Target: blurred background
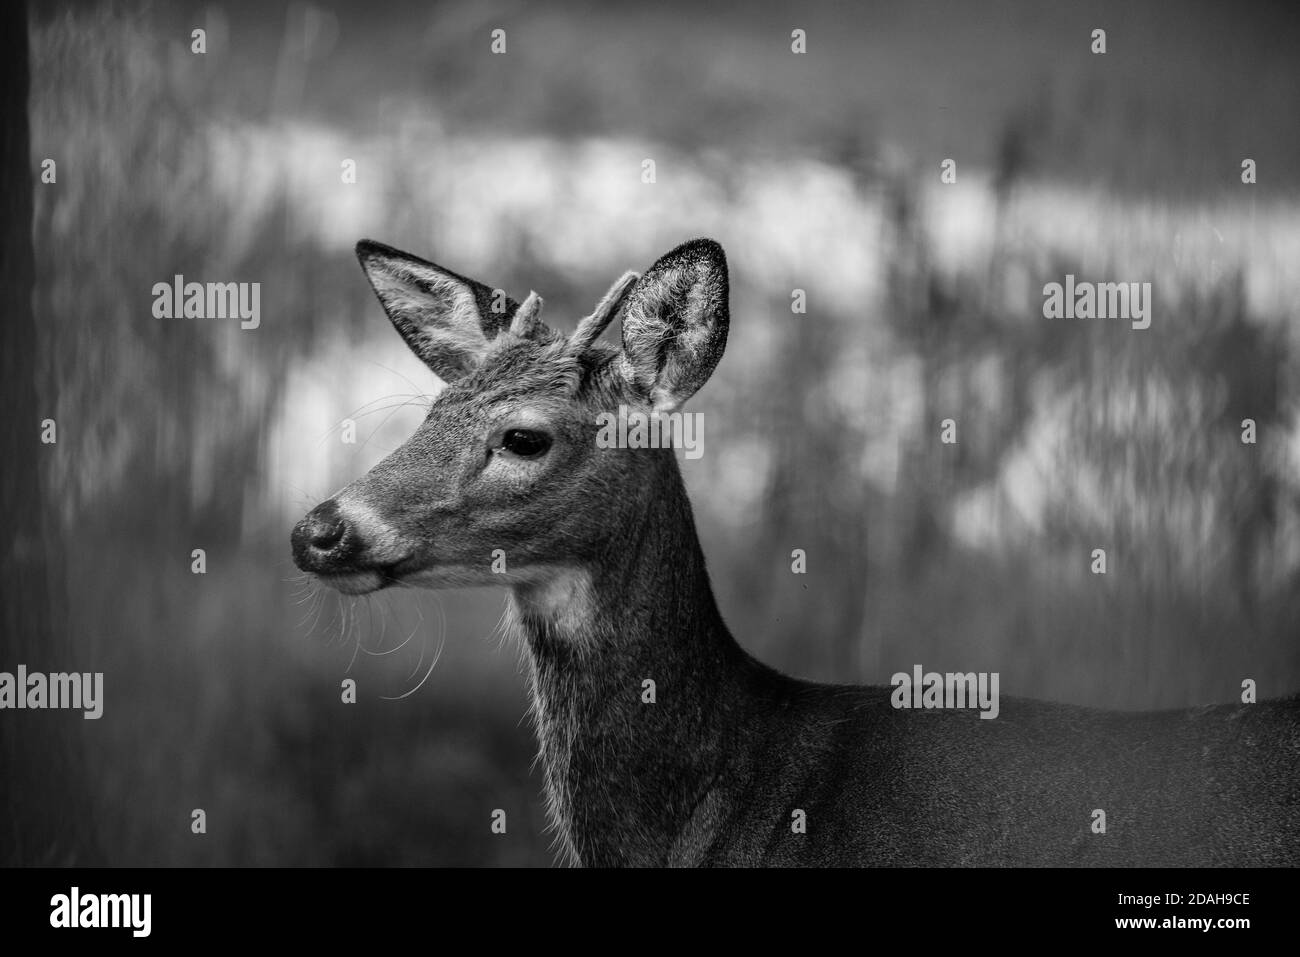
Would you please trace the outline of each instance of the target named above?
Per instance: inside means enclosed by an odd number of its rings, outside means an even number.
[[[682,462],[720,604],[739,641],[767,663],[812,679],[880,683],[912,667],[1000,671],[1002,693],[1138,710],[1235,701],[1247,676],[1269,697],[1300,690],[1300,126],[1300,62],[1288,5],[991,2],[793,4],[369,3],[41,3],[26,26],[35,338],[29,343],[34,415],[58,421],[58,445],[40,449],[29,505],[44,516],[39,590],[9,591],[50,646],[24,649],[15,629],[0,666],[105,672],[105,717],[4,716],[10,738],[40,724],[63,784],[42,808],[11,795],[4,860],[130,864],[552,864],[519,651],[499,634],[500,592],[390,593],[355,600],[313,590],[291,564],[287,537],[295,520],[406,439],[439,387],[384,320],[351,251],[370,236],[511,292],[544,294],[548,321],[568,331],[618,275],[699,234],[719,239],[731,261],[732,335],[723,363],[689,408],[704,413],[704,457]],[[1043,319],[1043,286],[1070,273],[1082,280],[1153,283],[1153,323]],[[261,282],[261,325],[152,317],[154,282]],[[1092,548],[1107,549],[1108,574],[1090,574]],[[358,680],[357,705],[339,703],[343,678]],[[791,549],[807,551],[807,575],[790,574]],[[508,812],[507,835],[489,833],[494,808]],[[206,810],[208,834],[191,834],[191,809]],[[957,421],[957,444],[939,443],[943,419]],[[57,183],[39,183],[43,159],[57,160]],[[1256,420],[1258,444],[1242,444],[1243,418]],[[194,548],[206,549],[207,574],[191,573]],[[1241,183],[1244,158],[1257,162],[1258,183]],[[1093,29],[1106,29],[1106,54],[1091,53]],[[791,53],[793,29],[806,30],[807,53]],[[793,290],[805,290],[807,314],[791,312]],[[193,29],[205,30],[206,54],[191,52]],[[20,423],[29,459],[36,427]]]

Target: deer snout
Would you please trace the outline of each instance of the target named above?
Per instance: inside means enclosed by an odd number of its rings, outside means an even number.
[[[349,534],[350,527],[340,511],[336,502],[332,499],[319,504],[294,527],[291,537],[294,560],[300,569],[310,572],[324,573],[344,571],[356,551],[356,537]]]

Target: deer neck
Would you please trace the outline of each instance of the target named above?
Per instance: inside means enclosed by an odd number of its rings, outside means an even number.
[[[656,494],[611,532],[609,550],[587,563],[511,591],[510,614],[528,649],[531,666],[533,708],[552,817],[575,859],[586,865],[662,863],[709,787],[723,756],[722,742],[727,735],[725,697],[735,685],[730,676],[743,656],[717,611],[680,473],[670,452]]]

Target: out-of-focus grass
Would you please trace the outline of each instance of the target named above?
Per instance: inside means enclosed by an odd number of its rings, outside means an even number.
[[[498,594],[393,595],[358,604],[300,605],[286,538],[300,512],[362,472],[411,429],[434,382],[387,327],[349,251],[369,234],[520,293],[537,287],[559,326],[584,313],[611,278],[693,234],[716,234],[730,254],[734,319],[727,357],[692,407],[705,413],[705,457],[683,463],[722,607],[742,643],[773,664],[817,678],[882,681],[912,665],[1001,671],[1003,691],[1112,707],[1152,707],[1231,699],[1242,676],[1274,695],[1300,684],[1297,528],[1297,197],[1276,185],[1295,130],[1275,121],[1288,97],[1277,61],[1261,53],[1247,72],[1184,62],[1209,36],[1108,9],[1113,54],[1071,57],[1093,25],[1075,10],[1052,20],[1013,5],[983,19],[946,6],[884,5],[870,24],[829,5],[808,11],[813,57],[790,58],[786,7],[758,4],[741,23],[709,12],[671,20],[652,10],[380,5],[379,14],[298,6],[287,16],[239,3],[220,8],[96,6],[48,18],[34,30],[33,154],[59,157],[59,186],[37,189],[38,311],[61,436],[48,478],[76,551],[68,571],[71,624],[89,669],[107,672],[106,718],[86,724],[89,789],[114,863],[550,863],[517,650],[497,647]],[[1151,331],[1044,322],[1040,288],[1065,274],[1155,283],[1157,312]],[[192,279],[263,282],[263,328],[152,320],[149,289],[179,272]],[[503,17],[513,53],[499,61],[473,53],[471,41]],[[1243,139],[1269,172],[1248,198],[1234,182]],[[444,638],[445,652],[424,687],[399,702],[380,699],[410,689]],[[369,410],[354,447],[336,441],[338,420]],[[187,53],[189,29],[201,21],[212,36],[207,60]],[[959,187],[937,185],[938,157],[959,153]],[[355,638],[380,651],[415,629],[410,645],[390,655],[353,654]],[[936,444],[939,419],[959,419],[959,446]],[[1238,421],[1261,421],[1261,445],[1240,446]],[[1105,580],[1086,573],[1095,546],[1112,554]],[[339,703],[344,676],[358,678],[359,704]],[[658,159],[658,184],[638,182],[643,157]],[[339,183],[341,159],[358,159],[358,184]],[[809,315],[789,313],[793,288],[809,292]],[[788,573],[794,547],[808,551],[809,574]],[[208,549],[208,574],[189,574],[194,547]],[[189,812],[207,811],[209,834],[190,834]],[[507,810],[507,835],[488,830],[494,808]]]

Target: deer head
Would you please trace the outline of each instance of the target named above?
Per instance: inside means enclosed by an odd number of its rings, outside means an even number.
[[[705,383],[723,353],[728,331],[728,276],[723,250],[710,239],[687,241],[657,261],[644,275],[625,273],[568,338],[541,322],[542,301],[534,292],[521,304],[442,267],[372,241],[356,246],[361,265],[390,320],[412,350],[446,383],[415,435],[366,474],[309,512],[292,531],[296,565],[344,593],[361,594],[397,584],[431,587],[540,584],[555,576],[598,563],[619,534],[651,516],[663,478],[678,474],[671,449],[602,448],[597,441],[599,415],[623,408],[649,413],[674,411]],[[603,329],[622,311],[622,349],[598,341]]]

